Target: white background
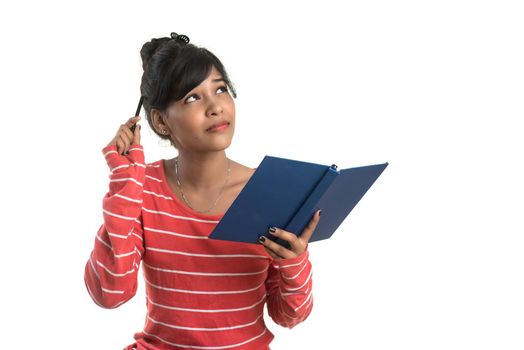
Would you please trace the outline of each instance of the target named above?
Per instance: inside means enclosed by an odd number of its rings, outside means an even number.
[[[145,41],[174,32],[187,34],[193,43],[209,48],[224,62],[238,91],[236,135],[228,156],[254,168],[266,154],[346,167],[387,162],[391,163],[331,240],[310,245],[314,274],[315,309],[307,321],[290,331],[267,321],[276,337],[272,349],[348,349],[524,349],[524,279],[523,168],[524,13],[519,1],[356,1],[338,2],[326,0],[313,2],[135,1],[17,1],[0,5],[0,78],[3,121],[0,126],[2,219],[0,311],[3,349],[120,349],[132,342],[132,335],[141,329],[146,315],[143,285],[134,299],[116,310],[102,310],[91,301],[83,285],[83,270],[102,219],[101,206],[109,175],[101,150],[109,141],[120,124],[135,113],[142,71],[139,50]],[[144,126],[142,136],[148,162],[175,156]]]

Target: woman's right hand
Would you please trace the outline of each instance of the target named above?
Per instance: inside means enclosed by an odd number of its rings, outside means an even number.
[[[127,153],[131,145],[136,144],[140,144],[140,125],[137,124],[141,117],[137,116],[129,119],[126,123],[121,125],[117,132],[115,136],[107,146],[117,146],[117,152],[122,155]],[[134,132],[134,134],[131,130],[131,128],[136,125]]]

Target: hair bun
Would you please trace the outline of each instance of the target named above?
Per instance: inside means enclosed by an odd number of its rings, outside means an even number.
[[[144,71],[150,60],[160,47],[161,47],[170,40],[171,40],[171,38],[165,37],[163,38],[154,38],[150,40],[152,41],[147,42],[143,45],[141,50],[140,53],[142,59],[143,65],[142,64]]]
[[[150,41],[144,44],[140,52],[143,63],[143,69],[145,70],[148,64],[157,51],[167,43],[171,41],[174,45],[174,47],[178,46],[179,47],[184,46],[188,44],[190,40],[187,35],[179,34],[171,31],[170,37],[154,38]]]

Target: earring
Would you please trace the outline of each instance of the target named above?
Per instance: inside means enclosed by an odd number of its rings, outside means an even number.
[[[164,129],[160,132],[165,135],[166,133],[167,135],[167,130]]]

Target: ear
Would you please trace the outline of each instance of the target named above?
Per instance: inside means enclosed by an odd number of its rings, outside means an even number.
[[[152,108],[150,114],[151,112],[151,119],[153,126],[154,129],[157,134],[165,136],[170,136],[171,132],[168,126],[165,122],[165,120],[167,117],[164,112],[154,108]]]

